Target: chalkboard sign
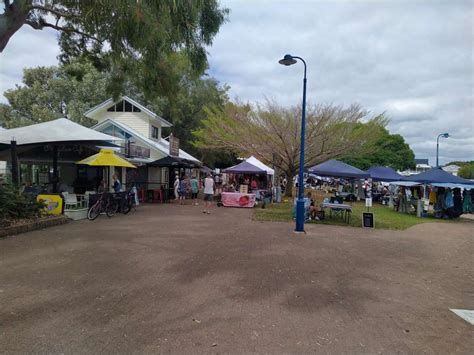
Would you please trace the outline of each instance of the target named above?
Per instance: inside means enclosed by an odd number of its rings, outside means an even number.
[[[374,228],[374,214],[371,212],[363,212],[362,217],[362,224],[363,228]]]

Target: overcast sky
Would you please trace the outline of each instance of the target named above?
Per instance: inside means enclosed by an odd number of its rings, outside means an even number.
[[[385,111],[391,120],[389,127],[391,132],[402,134],[419,158],[429,158],[431,164],[435,165],[436,135],[448,131],[452,137],[440,140],[440,163],[455,160],[474,160],[473,63],[473,1],[454,0],[386,1],[261,1],[221,1],[231,9],[230,21],[223,26],[209,51],[210,74],[231,87],[231,97],[254,102],[270,97],[285,105],[297,104],[301,101],[303,68],[301,64],[286,68],[277,63],[285,52],[303,57],[308,65],[308,101],[315,103],[349,104],[357,102],[375,114]],[[22,68],[55,64],[58,51],[54,31],[35,31],[25,26],[14,37],[0,57],[0,92],[21,82]]]

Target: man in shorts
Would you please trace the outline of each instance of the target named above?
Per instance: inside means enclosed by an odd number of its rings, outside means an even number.
[[[205,213],[210,214],[210,207],[211,209],[214,193],[214,181],[210,173],[208,173],[206,179],[205,177],[204,186],[204,194],[205,208],[202,213]]]

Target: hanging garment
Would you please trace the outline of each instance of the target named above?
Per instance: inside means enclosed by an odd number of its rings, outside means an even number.
[[[460,188],[456,188],[453,190],[454,210],[458,217],[459,216],[463,213],[463,207],[462,209],[463,203],[463,201]]]
[[[449,188],[446,193],[445,202],[445,207],[446,209],[454,207],[453,193],[452,192]]]
[[[437,211],[443,211],[441,210],[445,209],[445,196],[443,192],[439,192],[437,195],[437,201],[434,207],[434,210]]]
[[[466,190],[464,191],[463,208],[463,212],[466,213],[471,213],[473,212],[472,201],[471,196],[472,190]]]
[[[429,194],[429,203],[431,204],[435,204],[437,200],[437,195],[435,191],[433,190],[431,190]]]

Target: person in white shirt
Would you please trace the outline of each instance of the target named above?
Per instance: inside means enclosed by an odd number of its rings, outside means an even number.
[[[210,173],[209,172],[206,178],[205,177],[204,186],[204,192],[205,210],[203,210],[203,214],[204,213],[210,214],[210,209],[212,205],[212,202],[214,194],[214,181],[212,178]]]
[[[173,186],[175,198],[176,202],[179,198],[178,190],[179,186],[179,180],[178,175],[175,175],[175,178]]]

